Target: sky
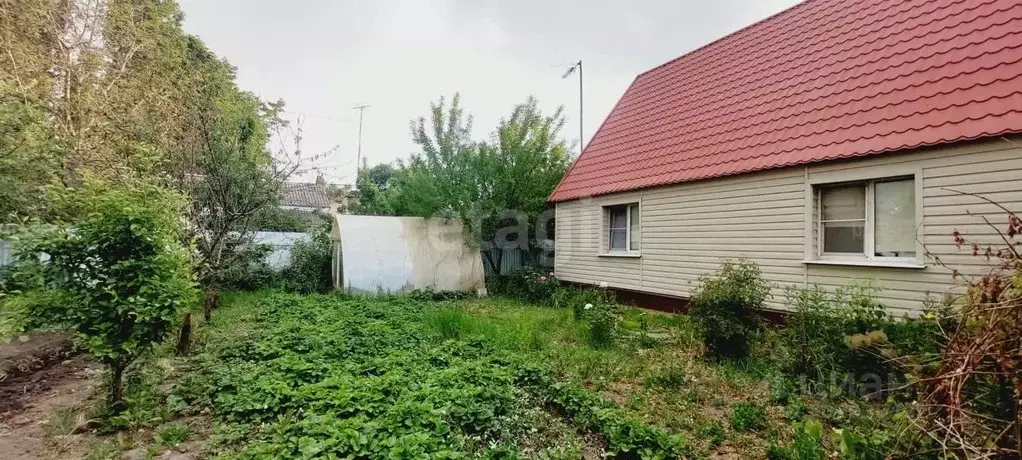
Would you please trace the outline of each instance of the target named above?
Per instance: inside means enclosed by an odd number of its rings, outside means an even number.
[[[310,171],[299,179],[312,181],[319,173],[331,184],[354,183],[359,131],[359,112],[352,107],[366,104],[362,134],[362,153],[370,165],[407,157],[417,149],[410,136],[409,121],[427,115],[431,101],[460,92],[463,109],[474,117],[474,137],[486,140],[501,119],[533,94],[546,114],[563,105],[567,123],[561,135],[578,151],[579,95],[577,75],[561,78],[573,62],[583,61],[583,137],[587,142],[638,74],[796,4],[798,0],[352,0],[178,0],[185,14],[185,31],[199,36],[212,50],[238,68],[238,85],[266,100],[284,99],[289,119],[301,119],[303,156],[319,158],[302,166]]]

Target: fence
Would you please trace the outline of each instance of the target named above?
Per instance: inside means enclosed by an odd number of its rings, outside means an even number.
[[[531,266],[535,265],[552,268],[553,266],[553,257],[542,252],[538,254],[532,254],[528,251],[523,249],[508,249],[492,248],[486,251],[481,251],[481,255],[483,259],[484,272],[486,276],[492,276],[494,272],[487,257],[488,252],[493,261],[497,261],[500,257],[500,274],[507,274],[526,266]]]
[[[311,235],[303,232],[255,232],[252,243],[266,245],[271,248],[265,259],[266,263],[273,269],[280,269],[289,265],[291,260],[291,248],[298,242],[306,242],[311,240]]]

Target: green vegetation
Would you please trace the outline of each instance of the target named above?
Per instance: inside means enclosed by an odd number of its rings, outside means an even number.
[[[778,334],[766,332],[752,345],[749,358],[721,363],[704,360],[691,317],[652,313],[616,304],[611,343],[593,343],[589,308],[577,319],[572,309],[537,306],[505,298],[477,299],[425,291],[398,297],[364,298],[335,295],[304,295],[264,292],[224,294],[224,305],[211,322],[198,329],[196,351],[191,357],[171,358],[169,345],[139,361],[131,373],[127,409],[105,423],[111,428],[150,434],[133,437],[152,453],[185,440],[202,444],[206,455],[225,458],[347,456],[366,457],[426,455],[539,458],[578,458],[587,451],[619,458],[704,457],[726,452],[745,458],[813,458],[814,452],[860,452],[847,458],[873,458],[896,451],[912,437],[897,415],[904,408],[838,394],[805,393],[769,356],[785,343]],[[106,442],[96,452],[137,447],[130,442],[116,449]]]
[[[690,299],[690,314],[696,327],[696,331],[704,343],[708,357],[718,359],[744,358],[748,353],[752,339],[760,328],[757,312],[769,295],[770,286],[762,278],[758,265],[744,260],[732,261],[727,259],[715,275],[702,277],[699,286]]]
[[[538,456],[580,451],[579,439],[593,433],[601,436],[610,455],[674,456],[684,452],[683,440],[629,416],[601,396],[573,383],[553,378],[548,367],[515,351],[534,350],[538,339],[521,327],[507,331],[458,312],[450,305],[423,303],[406,298],[367,300],[275,294],[277,295],[233,297],[207,332],[207,348],[195,358],[197,369],[175,392],[176,398],[187,403],[184,412],[212,411],[225,452],[242,457],[351,456],[359,457],[437,455],[455,457],[473,453],[530,452]],[[557,414],[542,409],[552,405],[567,415],[573,425],[563,425]],[[535,431],[541,425],[561,426],[560,432]]]
[[[140,183],[116,186],[108,183],[88,180],[83,188],[74,191],[73,196],[60,199],[62,212],[77,217],[74,227],[66,226],[38,234],[35,239],[25,243],[26,264],[38,263],[38,254],[48,254],[48,262],[40,264],[44,284],[40,291],[50,298],[35,307],[31,314],[47,324],[65,325],[79,334],[83,348],[108,367],[110,375],[109,406],[116,412],[123,408],[123,374],[128,365],[148,349],[163,340],[179,320],[181,312],[196,303],[196,294],[187,252],[180,244],[182,228],[177,214],[183,206],[183,197],[164,189]]]
[[[420,149],[405,162],[401,160],[394,165],[378,165],[360,172],[357,181],[360,197],[352,209],[354,214],[458,217],[473,236],[470,241],[484,248],[504,248],[510,242],[521,248],[538,248],[531,241],[552,238],[537,229],[544,228],[552,218],[546,199],[563,176],[571,161],[566,143],[559,135],[565,121],[562,107],[550,115],[543,115],[536,99],[531,98],[515,106],[508,117],[501,120],[487,140],[478,141],[471,138],[472,118],[462,108],[459,95],[449,99],[442,98],[430,106],[429,115],[412,121],[412,139]],[[488,251],[483,261],[495,272],[499,272],[503,251],[497,251],[494,257]]]
[[[750,431],[759,430],[765,427],[767,421],[764,407],[758,404],[747,402],[742,402],[733,406],[730,421],[731,428],[738,431]]]

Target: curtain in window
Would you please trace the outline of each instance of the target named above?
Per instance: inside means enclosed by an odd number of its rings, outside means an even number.
[[[914,257],[916,245],[915,218],[915,189],[913,180],[903,180],[901,181],[877,182],[874,187],[875,203],[875,255],[889,257]]]
[[[861,184],[843,186],[829,187],[823,189],[821,194],[824,253],[851,253],[864,254],[866,205],[865,198],[865,186]]]
[[[628,214],[628,206],[617,206],[609,208],[610,219],[609,232],[609,250],[627,250],[628,226],[627,216]]]
[[[630,244],[630,251],[640,251],[640,242],[639,238],[640,234],[639,224],[640,220],[639,209],[639,204],[634,204],[629,207],[630,213],[630,226],[629,230]]]

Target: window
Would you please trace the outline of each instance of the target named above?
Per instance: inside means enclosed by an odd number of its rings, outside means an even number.
[[[821,186],[817,187],[818,243],[818,254],[823,258],[846,258],[853,257],[871,259],[916,259],[916,206],[915,183],[913,178],[898,178]]]
[[[607,252],[636,252],[640,250],[639,210],[639,205],[636,203],[604,207],[607,226]]]

